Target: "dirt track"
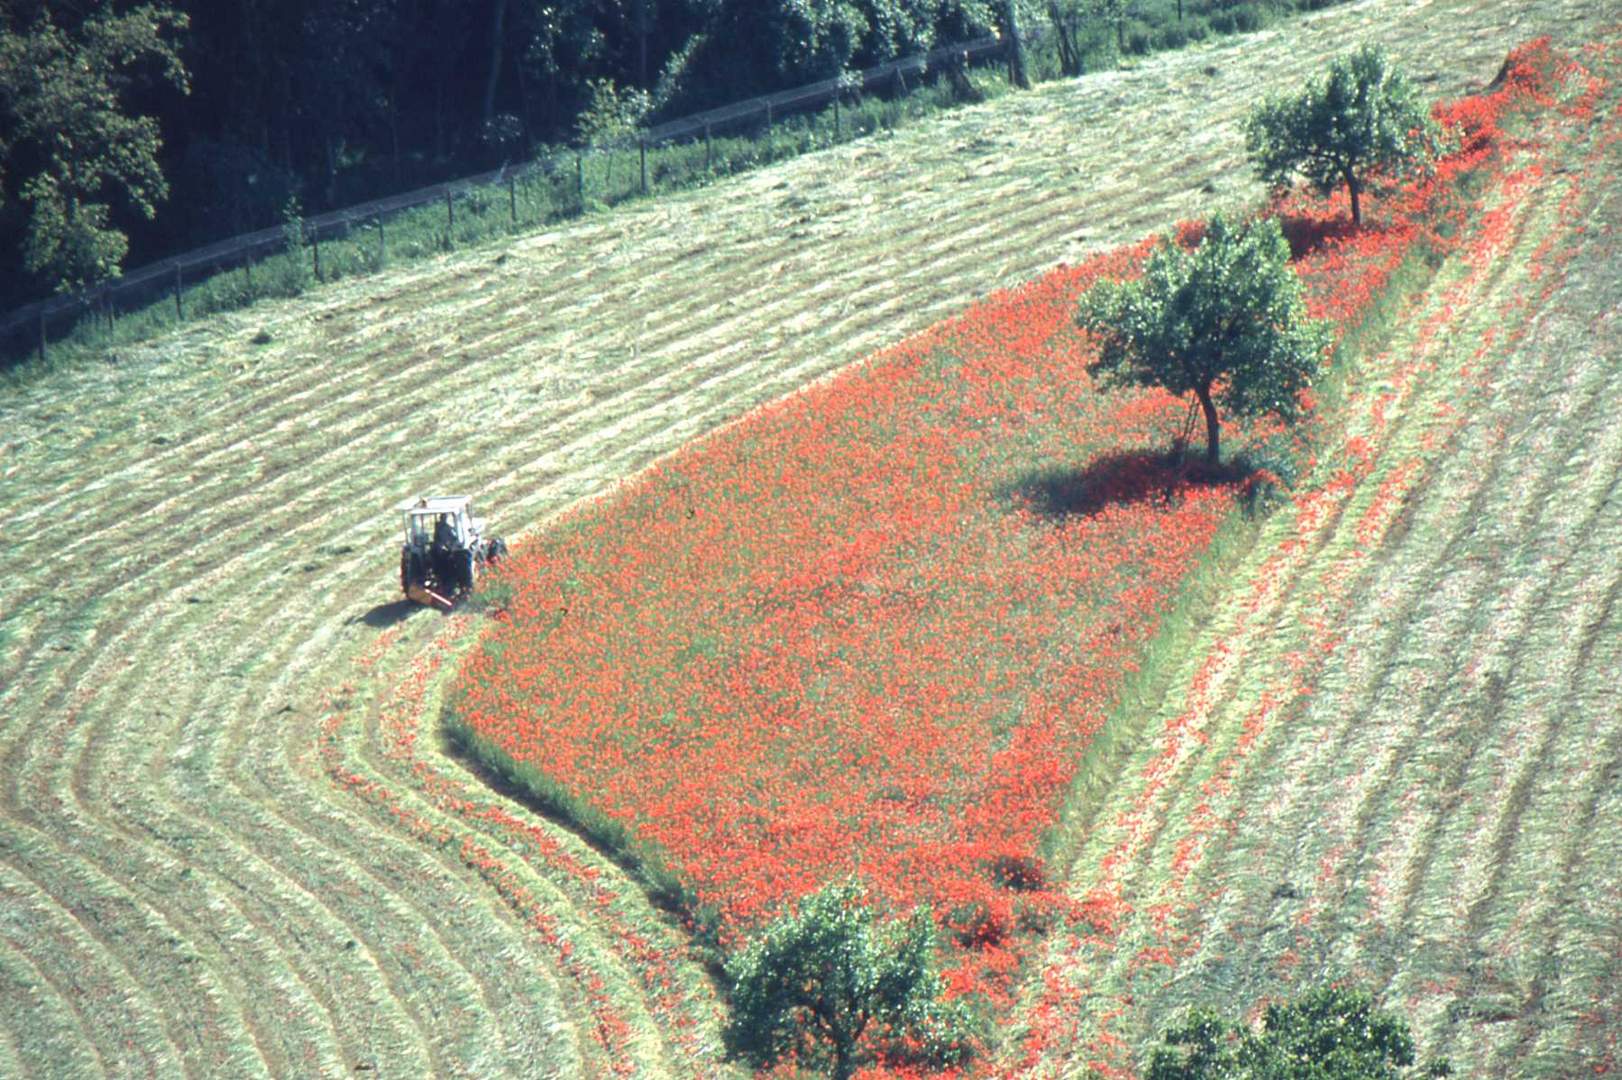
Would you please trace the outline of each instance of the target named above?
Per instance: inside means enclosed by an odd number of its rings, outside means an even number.
[[[1370,36],[1384,40],[1442,97],[1484,84],[1510,45],[1547,30],[1574,41],[1589,35],[1607,5],[1365,1],[1312,18],[1287,39],[1275,32],[965,111],[932,125],[521,240],[201,324],[89,367],[49,376],[0,400],[0,528],[13,568],[0,599],[0,987],[0,1075],[297,1075],[375,1068],[380,1075],[694,1074],[714,1071],[714,994],[672,931],[619,870],[568,834],[486,793],[439,745],[431,710],[442,658],[469,626],[395,606],[393,502],[416,491],[467,490],[509,535],[628,474],[685,440],[1051,263],[1256,194],[1240,169],[1234,123],[1260,87],[1293,85],[1325,56]]]

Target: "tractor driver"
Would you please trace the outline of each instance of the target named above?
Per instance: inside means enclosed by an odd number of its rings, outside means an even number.
[[[437,517],[434,534],[434,545],[445,550],[453,550],[457,545],[455,529],[448,514],[442,514]]]

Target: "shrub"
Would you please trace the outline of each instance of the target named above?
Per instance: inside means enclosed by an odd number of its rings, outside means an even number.
[[[1195,1010],[1184,1023],[1165,1032],[1165,1046],[1155,1049],[1147,1075],[1148,1080],[1400,1080],[1452,1075],[1451,1067],[1443,1060],[1415,1070],[1415,1045],[1405,1020],[1374,1009],[1372,996],[1365,992],[1331,985],[1314,991],[1292,1003],[1268,1005],[1260,1030],[1225,1020],[1212,1011]]]
[[[829,886],[802,901],[799,911],[774,921],[762,937],[726,965],[732,984],[733,1014],[726,1033],[729,1050],[759,1068],[769,1068],[783,1061],[827,1071],[838,1080],[850,1077],[857,1067],[884,1055],[942,1066],[961,1063],[967,1056],[966,1022],[961,1009],[942,1002],[943,982],[937,970],[935,925],[927,909],[919,909],[906,921],[879,926],[859,886],[849,883]]]

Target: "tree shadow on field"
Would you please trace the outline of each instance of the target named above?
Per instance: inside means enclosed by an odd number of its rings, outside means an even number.
[[[356,620],[376,629],[385,629],[399,624],[411,616],[421,606],[408,599],[403,598],[389,603],[376,605]]]
[[[1081,468],[1050,468],[1030,471],[1017,478],[1006,490],[1015,502],[1043,518],[1058,521],[1070,518],[1093,516],[1111,507],[1149,503],[1172,504],[1190,488],[1231,483],[1245,476],[1245,470],[1224,464],[1209,465],[1202,460],[1185,460],[1179,454],[1138,450],[1115,452],[1098,457]]]
[[[1291,261],[1297,261],[1327,246],[1333,242],[1338,242],[1369,229],[1368,222],[1361,230],[1348,216],[1322,217],[1306,215],[1280,215],[1277,220],[1290,249]]]

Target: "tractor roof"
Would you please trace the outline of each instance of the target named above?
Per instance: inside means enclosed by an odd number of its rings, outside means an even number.
[[[441,496],[437,497],[420,497],[404,501],[396,507],[399,512],[413,512],[429,514],[450,513],[458,513],[466,510],[471,500],[469,496]]]

